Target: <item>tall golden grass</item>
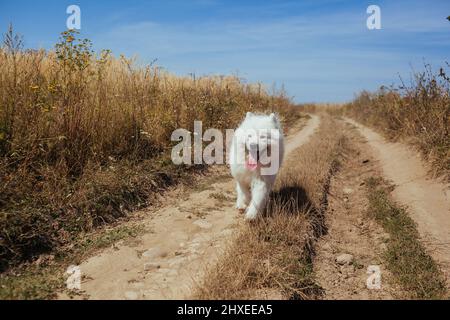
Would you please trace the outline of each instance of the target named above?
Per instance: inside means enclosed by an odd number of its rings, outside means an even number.
[[[0,49],[0,271],[12,262],[31,258],[40,253],[68,243],[73,236],[101,224],[113,221],[124,214],[124,209],[146,201],[149,195],[162,185],[169,184],[188,171],[186,167],[173,167],[167,157],[171,148],[170,135],[174,129],[185,128],[192,131],[194,120],[202,120],[204,127],[221,129],[234,128],[247,111],[276,111],[289,120],[296,115],[289,98],[282,92],[270,94],[261,84],[248,84],[235,76],[177,77],[154,65],[138,65],[134,59],[113,57],[109,49],[95,54],[89,40],[77,39],[77,32],[65,31],[54,50],[23,50],[21,38],[10,29],[4,36],[4,44]]]
[[[395,139],[401,138],[407,140],[418,147],[427,159],[433,163],[436,175],[445,175],[450,182],[450,78],[442,67],[437,74],[433,71],[430,65],[426,64],[423,72],[416,72],[413,76],[412,82],[408,85],[404,84],[397,88],[382,88],[378,91],[373,93],[364,91],[352,102],[343,107],[346,114],[364,123],[381,130],[388,138]]]

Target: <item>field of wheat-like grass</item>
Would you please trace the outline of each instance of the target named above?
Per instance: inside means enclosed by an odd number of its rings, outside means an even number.
[[[186,175],[192,168],[176,167],[170,163],[171,134],[177,127],[193,131],[194,120],[201,120],[205,128],[227,129],[235,127],[247,111],[276,111],[286,120],[293,120],[297,115],[290,100],[283,92],[270,93],[260,84],[249,84],[235,76],[178,77],[153,64],[143,65],[123,56],[114,57],[108,49],[95,53],[89,40],[78,39],[75,31],[65,31],[54,50],[23,50],[22,38],[9,31],[0,52],[0,265],[4,268],[13,261],[27,259],[68,242],[75,235],[123,216],[126,209],[146,202],[152,193]]]

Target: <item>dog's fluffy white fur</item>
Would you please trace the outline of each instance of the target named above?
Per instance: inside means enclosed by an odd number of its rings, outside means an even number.
[[[234,134],[230,151],[230,163],[231,173],[237,184],[237,197],[236,208],[241,211],[245,211],[245,216],[246,220],[253,220],[257,218],[265,208],[268,199],[283,159],[284,153],[284,139],[279,119],[275,114],[266,115],[262,114],[254,114],[249,112],[244,120]],[[260,160],[260,153],[265,152],[266,158],[273,159],[273,157],[278,156],[278,166],[268,174],[264,169],[269,165],[266,163],[262,164]],[[245,161],[237,161],[239,150],[245,150]],[[251,150],[257,150],[257,157],[252,157],[252,164],[248,164]],[[271,152],[271,156],[266,156]]]

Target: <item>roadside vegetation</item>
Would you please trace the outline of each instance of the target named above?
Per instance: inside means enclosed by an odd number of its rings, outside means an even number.
[[[309,142],[293,152],[288,158],[282,168],[268,206],[265,218],[257,220],[255,224],[245,225],[215,267],[210,270],[204,280],[196,290],[196,299],[319,299],[322,289],[315,284],[312,263],[316,240],[326,232],[324,213],[327,207],[327,197],[330,179],[338,166],[341,154],[346,145],[342,130],[336,129],[341,125],[329,117],[324,117],[319,130]]]
[[[424,71],[414,73],[410,84],[403,84],[398,87],[383,87],[376,92],[372,93],[365,91],[358,95],[354,101],[344,106],[344,113],[367,125],[371,126],[381,131],[388,138],[394,140],[403,139],[413,144],[421,151],[425,158],[433,164],[434,172],[436,176],[445,176],[450,182],[450,77],[446,72],[445,68],[440,68],[439,72],[434,72],[430,65],[425,65]]]
[[[141,65],[123,56],[114,57],[108,49],[95,53],[89,40],[78,39],[77,33],[72,31],[62,33],[60,41],[51,51],[24,49],[22,38],[9,29],[0,50],[0,272],[25,261],[30,262],[43,253],[63,254],[66,246],[83,234],[127,216],[129,211],[152,203],[155,194],[174,184],[190,179],[191,175],[205,168],[201,166],[174,166],[170,160],[171,134],[174,129],[181,128],[193,131],[194,120],[202,120],[204,128],[233,129],[248,111],[277,111],[290,124],[299,117],[290,100],[282,91],[269,93],[261,84],[249,84],[236,76],[178,77],[153,64]]]
[[[389,187],[387,183],[380,178],[370,178],[366,180],[369,203],[368,214],[377,221],[389,235],[385,257],[387,266],[395,278],[399,283],[413,299],[442,299],[447,297],[445,278],[439,267],[427,252],[424,246],[420,241],[420,237],[415,224],[405,209],[396,205],[389,197]]]

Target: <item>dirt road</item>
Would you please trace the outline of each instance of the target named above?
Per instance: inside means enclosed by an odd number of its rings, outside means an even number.
[[[400,204],[407,207],[409,213],[417,224],[419,233],[434,259],[439,263],[448,280],[450,276],[450,187],[436,179],[431,179],[427,173],[427,165],[422,161],[418,152],[403,144],[389,142],[372,130],[350,119],[345,120],[357,127],[359,131],[367,140],[371,148],[373,156],[377,159],[385,177],[394,183],[395,188],[392,194],[395,200]]]
[[[379,175],[379,168],[370,153],[370,147],[358,133],[356,128],[347,125],[344,130],[347,138],[347,151],[337,173],[331,178],[329,193],[329,201],[326,216],[327,234],[320,239],[317,244],[317,254],[314,260],[314,268],[317,282],[324,290],[322,298],[329,300],[344,299],[359,300],[363,299],[386,300],[402,298],[403,291],[395,282],[384,261],[383,254],[386,249],[386,241],[389,236],[378,223],[367,215],[368,201],[366,194],[365,179]],[[367,288],[368,270],[369,266],[375,266],[379,268],[381,276],[380,288],[375,290]],[[342,258],[347,256],[348,261]]]
[[[245,222],[234,207],[235,195],[235,186],[226,168],[219,168],[217,174],[204,183],[204,188],[188,194],[178,193],[168,195],[167,197],[179,199],[155,212],[149,213],[142,223],[149,231],[132,243],[121,242],[80,264],[83,279],[82,290],[86,299],[179,299],[188,298],[195,282],[199,280],[206,269],[215,263],[240,224]],[[290,135],[286,142],[286,153],[290,152],[307,141],[321,122],[314,114],[303,129]],[[62,294],[58,297],[65,300],[68,295]]]
[[[323,299],[396,299],[407,297],[384,264],[383,257],[387,235],[376,221],[369,219],[366,214],[368,202],[363,181],[372,176],[383,176],[396,185],[392,194],[396,202],[407,207],[408,211],[416,222],[422,238],[431,255],[440,265],[448,280],[450,273],[450,195],[449,186],[428,177],[426,166],[418,154],[404,144],[388,142],[372,130],[346,118],[346,126],[344,130],[352,151],[345,155],[340,170],[331,178],[326,222],[329,232],[317,242],[317,254],[314,259],[314,271],[318,285],[324,289]],[[217,262],[244,222],[242,217],[234,207],[235,195],[233,182],[226,167],[216,167],[214,173],[203,180],[201,186],[193,190],[174,189],[167,194],[167,202],[161,209],[144,211],[147,216],[141,223],[147,231],[132,242],[123,241],[80,264],[83,277],[82,288],[84,295],[76,298],[107,299],[182,299],[191,297],[192,290],[205,274],[206,270]],[[286,153],[290,153],[308,141],[320,124],[320,118],[314,115],[301,130],[296,130],[287,138]],[[367,266],[378,266],[383,274],[381,290],[370,290],[366,288]],[[351,262],[339,263],[337,258],[342,255],[351,256]],[[67,299],[67,294],[60,294],[58,298]]]

